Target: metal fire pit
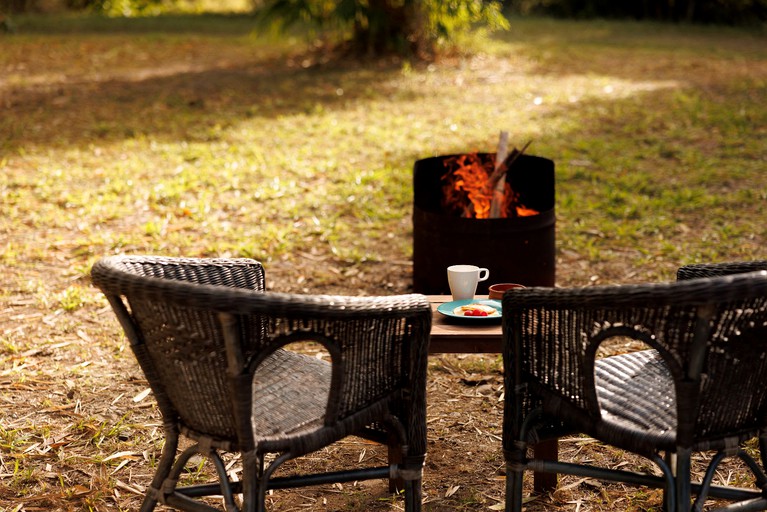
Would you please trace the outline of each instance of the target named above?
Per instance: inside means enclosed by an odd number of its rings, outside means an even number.
[[[519,194],[519,203],[541,212],[535,216],[488,219],[463,218],[442,212],[442,176],[448,171],[444,161],[459,155],[446,155],[416,161],[414,167],[413,250],[413,292],[431,294],[449,294],[446,272],[447,266],[455,264],[471,264],[490,269],[490,276],[487,281],[479,283],[477,294],[486,294],[490,283],[512,282],[530,286],[555,286],[555,191],[554,164],[552,160],[530,155],[523,155],[518,158],[505,177],[513,190]],[[478,154],[483,159],[493,158],[494,154]]]

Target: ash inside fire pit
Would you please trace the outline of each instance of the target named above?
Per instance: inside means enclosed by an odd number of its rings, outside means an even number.
[[[467,158],[478,158],[478,165],[487,170],[494,168],[495,155],[491,153],[479,153],[475,155],[452,155],[429,158],[417,161],[414,166],[413,255],[413,287],[415,292],[433,294],[449,294],[446,273],[447,266],[455,264],[473,264],[490,269],[490,278],[478,287],[477,294],[486,294],[489,284],[501,282],[514,282],[529,286],[555,286],[555,221],[554,164],[552,160],[530,155],[520,155],[506,174],[506,187],[510,194],[503,215],[499,218],[474,218],[470,213],[485,209],[483,205],[457,205],[450,197],[450,186],[455,190],[456,177],[448,175],[465,164]],[[469,191],[461,190],[455,195],[469,197]],[[467,178],[458,176],[458,180],[466,182]]]

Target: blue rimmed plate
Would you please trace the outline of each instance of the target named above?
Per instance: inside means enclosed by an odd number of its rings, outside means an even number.
[[[489,299],[467,299],[463,300],[452,301],[441,304],[436,308],[438,312],[446,316],[458,319],[472,321],[478,321],[482,322],[500,319],[502,310],[501,301]],[[466,316],[454,313],[455,308],[475,303],[490,306],[497,310],[498,314],[496,315],[480,316]]]

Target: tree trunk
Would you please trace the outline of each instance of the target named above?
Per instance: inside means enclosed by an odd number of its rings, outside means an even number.
[[[31,3],[26,0],[0,0],[0,13],[5,12],[5,14],[19,14],[29,12],[31,7]]]
[[[367,6],[360,9],[366,23],[355,22],[354,28],[355,32],[354,36],[355,48],[358,52],[371,55],[376,54],[396,53],[401,54],[415,53],[419,51],[425,31],[423,30],[424,16],[417,0],[408,0],[401,2],[390,0],[368,0]]]

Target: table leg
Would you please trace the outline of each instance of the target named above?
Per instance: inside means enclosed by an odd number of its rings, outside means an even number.
[[[533,446],[533,455],[535,459],[558,460],[558,438],[543,441]],[[533,476],[534,482],[534,491],[538,493],[546,493],[555,490],[557,486],[557,473],[540,473],[534,472]]]

